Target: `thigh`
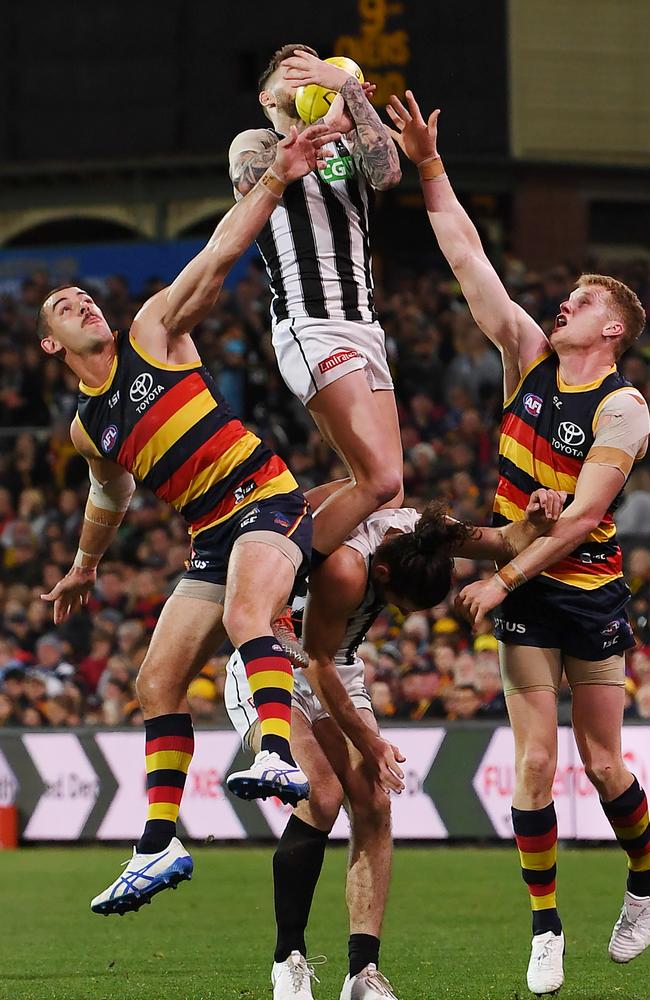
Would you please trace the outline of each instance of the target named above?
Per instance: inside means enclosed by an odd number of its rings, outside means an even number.
[[[140,670],[140,680],[146,680],[155,675],[156,685],[173,687],[185,689],[191,680],[226,638],[222,623],[223,605],[213,600],[172,594],[166,603],[155,627],[148,650]]]
[[[558,695],[562,671],[561,651],[557,648],[543,648],[499,641],[499,657],[504,693],[506,697],[517,693],[543,691],[551,694],[556,701]]]
[[[263,541],[255,541],[251,537],[239,539],[233,547],[228,567],[224,611],[227,622],[235,610],[244,615],[254,609],[256,617],[268,618],[270,624],[284,609],[295,581],[295,564],[284,551]],[[238,644],[232,636],[233,644]]]
[[[534,747],[544,752],[554,760],[557,755],[557,693],[561,672],[561,659],[559,650],[538,649],[534,647],[500,644],[500,655],[507,709],[515,741],[516,752],[519,754]]]
[[[342,456],[352,475],[369,474],[380,464],[383,469],[387,467],[401,472],[402,454],[398,420],[393,392],[385,391],[372,392],[364,371],[353,371],[320,390],[309,403],[310,412],[327,441],[332,442],[338,453]]]
[[[579,683],[572,687],[572,719],[575,738],[582,761],[588,769],[594,761],[604,759],[618,759],[621,755],[621,732],[623,720],[625,690],[623,685],[600,683],[593,684]]]

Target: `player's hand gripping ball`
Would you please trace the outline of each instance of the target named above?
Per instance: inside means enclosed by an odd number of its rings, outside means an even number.
[[[295,102],[296,109],[301,119],[307,124],[311,124],[325,116],[336,96],[336,92],[329,90],[316,84],[311,84],[297,88]],[[355,76],[360,83],[364,82],[363,72],[356,62],[349,58],[341,56],[335,56],[324,60],[343,69],[351,75]]]

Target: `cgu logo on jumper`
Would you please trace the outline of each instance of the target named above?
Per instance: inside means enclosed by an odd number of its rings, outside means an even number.
[[[318,171],[319,175],[324,182],[330,183],[351,178],[355,173],[355,168],[353,159],[351,155],[328,158],[325,168]]]
[[[153,402],[161,393],[165,391],[164,386],[159,384],[154,387],[153,382],[153,376],[148,372],[143,372],[135,378],[130,388],[129,395],[132,402],[139,403],[136,407],[136,412],[141,413],[145,411],[151,402]]]

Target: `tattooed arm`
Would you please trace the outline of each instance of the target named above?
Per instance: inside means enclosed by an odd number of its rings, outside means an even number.
[[[378,190],[385,190],[398,184],[401,178],[401,170],[396,146],[379,116],[367,98],[361,85],[355,77],[349,76],[339,92],[345,101],[346,108],[354,122],[355,128],[346,137],[350,143],[355,161],[373,187]]]
[[[234,187],[242,195],[246,195],[275,160],[278,137],[270,129],[250,129],[239,134],[232,142],[229,152],[230,177]]]

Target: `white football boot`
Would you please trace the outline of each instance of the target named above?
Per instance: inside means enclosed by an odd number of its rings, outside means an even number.
[[[298,950],[294,950],[283,963],[274,962],[271,974],[271,980],[273,987],[273,1000],[313,1000],[311,984],[312,979],[319,982],[312,967]]]
[[[284,803],[295,807],[300,800],[309,798],[309,783],[307,777],[296,764],[290,764],[281,759],[277,753],[263,750],[258,752],[251,767],[245,770],[231,774],[226,781],[228,789],[237,796],[243,799],[251,799],[277,797]]]
[[[564,983],[563,959],[565,948],[564,934],[557,935],[550,931],[543,933],[533,936],[531,954],[527,972],[527,984],[531,992],[539,996],[557,992]]]
[[[144,903],[150,903],[153,896],[167,888],[175,889],[180,882],[192,878],[193,860],[178,838],[174,837],[163,851],[155,854],[137,854],[135,846],[131,858],[123,863],[126,867],[119,877],[105,890],[94,898],[90,904],[93,912],[104,915],[119,914],[138,910]]]
[[[650,943],[650,897],[638,897],[626,890],[620,915],[613,929],[608,948],[609,955],[612,960],[619,963],[627,963],[642,953]]]
[[[384,998],[384,1000],[398,1000],[390,983],[377,968],[375,964],[371,963],[353,977],[347,975],[340,994],[340,1000],[377,1000],[377,998]]]

